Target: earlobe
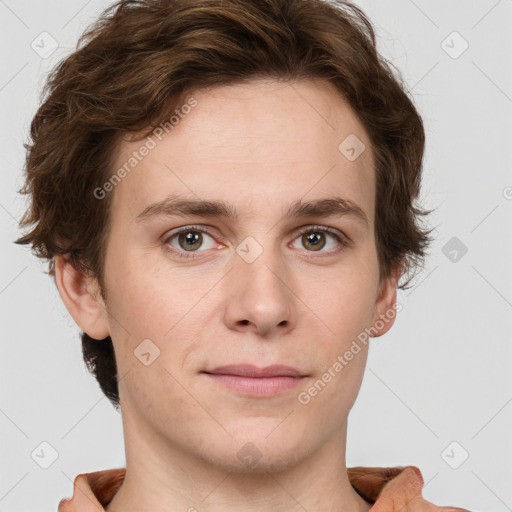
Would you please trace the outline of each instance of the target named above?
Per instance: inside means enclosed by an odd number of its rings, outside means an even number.
[[[55,280],[60,295],[66,307],[80,329],[95,339],[104,339],[110,335],[108,323],[108,316],[104,302],[99,291],[99,287],[96,279],[86,276],[72,265],[66,255],[59,255],[55,257]]]
[[[396,307],[397,287],[401,274],[402,269],[401,265],[396,265],[393,270],[390,276],[382,280],[379,290],[374,309],[372,320],[371,337],[378,337],[383,335],[391,328],[394,323],[396,315]]]

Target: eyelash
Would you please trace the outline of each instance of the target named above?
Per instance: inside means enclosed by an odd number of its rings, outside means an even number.
[[[164,239],[163,243],[168,251],[181,258],[189,259],[197,258],[196,254],[201,251],[189,251],[191,252],[177,250],[169,245],[169,242],[175,237],[183,233],[187,233],[193,231],[197,231],[208,235],[213,238],[213,235],[206,229],[200,226],[193,225],[187,226],[176,231]],[[307,233],[323,232],[329,234],[334,237],[337,242],[343,247],[349,246],[350,241],[346,235],[342,235],[330,228],[321,226],[310,226],[305,228],[298,233],[296,237],[297,238]],[[307,251],[313,253],[316,251]]]

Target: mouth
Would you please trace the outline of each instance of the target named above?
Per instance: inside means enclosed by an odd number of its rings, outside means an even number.
[[[307,376],[295,368],[283,365],[274,365],[262,368],[246,364],[237,364],[218,367],[210,371],[201,372],[211,380],[231,390],[243,395],[256,397],[268,397],[283,393],[295,387],[307,377]]]
[[[273,365],[261,368],[250,364],[237,364],[235,365],[229,365],[221,366],[209,371],[205,371],[205,373],[216,375],[230,375],[243,377],[258,378],[281,377],[302,377],[306,376],[297,369],[290,366],[280,365]]]

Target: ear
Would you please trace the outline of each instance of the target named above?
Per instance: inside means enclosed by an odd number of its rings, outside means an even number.
[[[55,257],[55,280],[60,295],[67,309],[81,330],[88,334],[91,338],[100,340],[109,336],[110,332],[108,324],[108,316],[105,304],[101,296],[99,286],[97,280],[91,277],[85,275],[71,264],[67,255],[59,255]]]
[[[393,269],[390,276],[381,280],[372,318],[372,325],[370,330],[372,334],[371,337],[379,337],[386,333],[393,325],[396,317],[396,305],[397,287],[402,271],[402,264],[397,264]]]

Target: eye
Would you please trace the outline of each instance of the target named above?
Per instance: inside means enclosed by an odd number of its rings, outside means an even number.
[[[200,226],[188,226],[175,231],[166,236],[163,242],[167,250],[178,257],[183,258],[194,258],[198,252],[203,252],[198,249],[208,250],[216,247],[215,241],[206,229]],[[336,252],[336,246],[343,247],[350,245],[350,240],[342,233],[327,227],[317,226],[310,226],[299,233],[298,237],[294,241],[300,238],[302,245],[310,252],[316,252],[327,253]],[[332,242],[329,245],[329,236]],[[326,251],[321,250],[327,247]]]
[[[331,252],[332,249],[336,250],[336,245],[347,246],[349,242],[346,236],[330,228],[318,226],[313,226],[301,231],[299,235],[300,240],[303,246],[310,252]],[[334,240],[334,243],[329,244],[325,239],[329,237]],[[321,250],[327,247],[326,251]]]
[[[214,248],[215,244],[213,238],[209,235],[207,230],[199,226],[189,226],[176,231],[164,239],[163,243],[167,246],[168,250],[179,257],[190,258],[195,257],[193,253],[197,253],[199,248],[208,249]],[[210,239],[210,242],[204,246],[205,240],[205,236]]]

